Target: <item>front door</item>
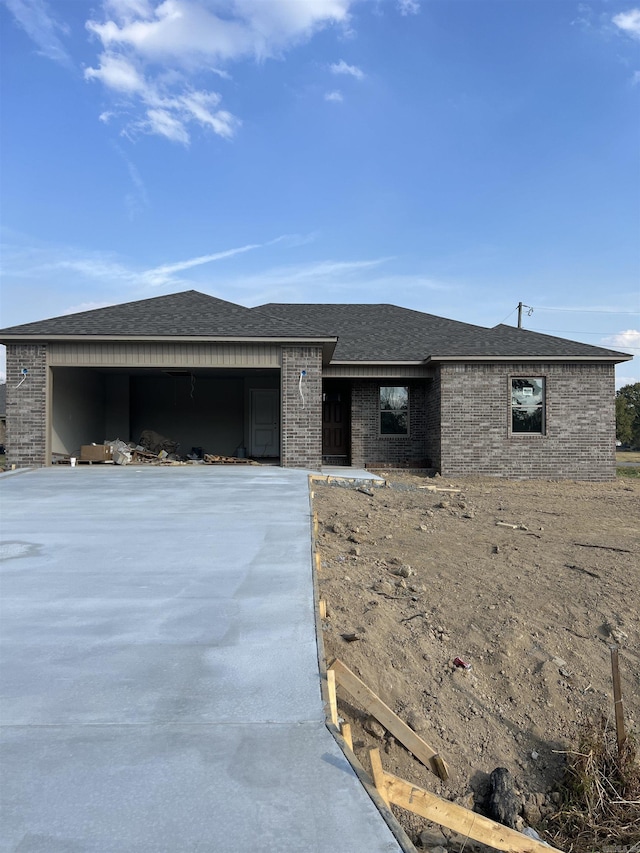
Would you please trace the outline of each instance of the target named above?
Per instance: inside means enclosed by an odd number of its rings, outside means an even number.
[[[324,385],[323,396],[323,443],[322,452],[323,458],[331,457],[331,461],[338,463],[349,464],[350,396],[350,387],[348,382],[326,381]]]
[[[260,457],[278,457],[280,453],[280,435],[279,424],[280,420],[279,403],[279,391],[275,389],[251,389],[251,440],[250,455]]]

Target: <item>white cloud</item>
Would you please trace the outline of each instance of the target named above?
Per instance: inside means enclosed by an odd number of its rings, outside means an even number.
[[[636,8],[619,14],[613,17],[613,23],[619,28],[629,35],[634,38],[640,39],[640,8]]]
[[[324,100],[331,102],[343,102],[344,99],[342,93],[338,90],[333,90],[335,91],[326,92],[324,96]]]
[[[121,93],[128,94],[144,94],[148,87],[144,79],[132,63],[124,57],[104,52],[99,58],[100,64],[98,68],[87,68],[84,75],[87,80],[95,79],[99,80],[107,87]]]
[[[363,71],[359,67],[347,64],[344,60],[339,60],[341,61],[330,65],[330,69],[333,74],[342,75],[348,75],[360,80],[364,79],[365,76]]]
[[[640,85],[640,69],[639,71],[635,71],[633,75],[632,76],[631,81],[632,85]]]
[[[602,343],[610,347],[618,348],[624,351],[629,350],[638,354],[640,351],[640,330],[628,329],[611,336],[602,339]]]
[[[420,5],[418,0],[398,0],[397,5],[399,11],[401,15],[405,16],[418,14],[420,10]]]
[[[235,60],[251,55],[260,59],[277,55],[292,44],[310,37],[315,32],[329,25],[348,25],[351,0],[240,0],[211,4],[196,0],[164,0],[160,3],[111,1],[105,4],[106,19],[102,22],[92,20],[87,23],[87,28],[99,37],[104,46],[117,46],[134,49],[139,55],[153,60],[172,59],[188,64],[198,60],[217,61]]]
[[[39,52],[44,56],[61,64],[68,66],[72,64],[71,59],[61,39],[59,34],[68,35],[68,27],[58,22],[50,11],[45,0],[4,0],[5,4],[13,15],[18,24],[39,48]]]
[[[249,58],[262,59],[281,56],[287,48],[308,39],[316,32],[329,26],[348,27],[350,0],[220,0],[216,4],[197,0],[104,0],[101,20],[90,19],[85,27],[103,46],[96,67],[86,68],[85,79],[100,81],[111,94],[128,99],[126,104],[119,103],[119,112],[127,115],[123,132],[129,136],[144,133],[154,134],[184,145],[189,144],[191,125],[195,124],[229,140],[234,136],[242,122],[229,111],[220,107],[221,94],[194,84],[204,76],[214,75],[220,80],[230,79],[229,73],[220,64]],[[111,117],[112,112],[107,110],[101,114]],[[349,73],[361,74],[359,68]]]

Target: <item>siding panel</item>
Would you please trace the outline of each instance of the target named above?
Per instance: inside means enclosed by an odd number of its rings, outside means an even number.
[[[278,368],[280,364],[280,345],[226,344],[170,344],[166,343],[124,344],[106,343],[57,343],[49,345],[50,360],[51,366],[97,367],[152,367],[191,368],[196,367],[211,368],[218,367],[241,368]]]

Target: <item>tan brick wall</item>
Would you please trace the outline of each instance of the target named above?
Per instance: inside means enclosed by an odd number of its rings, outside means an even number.
[[[282,442],[281,463],[283,467],[295,467],[319,470],[322,463],[322,349],[318,346],[282,346],[281,382],[282,416]],[[300,388],[300,372],[307,371]]]
[[[614,366],[609,364],[483,364],[443,364],[441,368],[441,471],[443,475],[481,474],[514,478],[543,478],[605,481],[615,478],[615,397]],[[511,376],[546,376],[546,430],[544,435],[510,435],[511,409],[510,380]]]
[[[33,344],[7,345],[7,464],[19,467],[33,467],[47,464],[46,453],[46,421],[47,375],[46,346]],[[28,369],[27,378],[22,382],[22,368]]]

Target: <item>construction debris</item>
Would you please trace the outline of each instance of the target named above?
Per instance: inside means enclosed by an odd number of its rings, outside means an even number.
[[[238,464],[257,465],[261,464],[254,460],[245,458],[208,454],[204,454],[204,460],[205,464]]]
[[[144,429],[138,442],[127,442],[117,438],[98,444],[83,445],[78,453],[73,458],[78,457],[78,462],[91,464],[99,462],[120,465],[136,464],[169,465],[204,464],[234,464],[259,465],[260,463],[248,458],[205,453],[202,447],[192,447],[191,452],[185,455],[179,453],[180,444],[152,430]],[[52,462],[56,464],[72,464],[70,454],[52,453]]]

